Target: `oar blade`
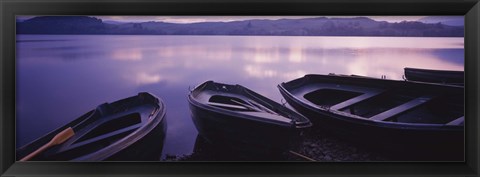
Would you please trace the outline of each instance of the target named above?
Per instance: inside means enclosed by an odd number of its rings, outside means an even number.
[[[64,142],[70,138],[75,134],[73,129],[70,127],[66,129],[59,133],[53,138],[52,139],[51,141],[52,145],[56,145],[60,144]]]

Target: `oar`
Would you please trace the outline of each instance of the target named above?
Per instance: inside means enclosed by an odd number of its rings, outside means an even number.
[[[41,147],[35,151],[29,154],[20,160],[21,161],[27,161],[36,156],[47,149],[53,146],[60,144],[64,142],[70,138],[75,134],[74,130],[70,127],[68,127],[68,128],[64,130],[56,135],[46,144]]]
[[[255,107],[241,102],[231,99],[231,101],[247,108],[255,111],[262,112],[264,112],[260,109]]]
[[[293,151],[292,150],[288,151],[292,154],[307,160],[310,161],[317,161],[311,158],[301,154]]]
[[[249,103],[253,104],[258,107],[259,107],[267,112],[270,112],[268,113],[279,115],[278,113],[264,106],[263,105],[251,100],[248,100]]]
[[[219,103],[211,102],[207,102],[207,104],[214,106],[225,107],[223,108],[227,107],[226,108],[238,109],[249,110],[248,108],[241,106],[234,105],[228,104]]]

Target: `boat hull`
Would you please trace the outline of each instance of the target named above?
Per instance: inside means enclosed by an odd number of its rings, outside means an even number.
[[[166,117],[161,120],[158,126],[155,127],[151,132],[141,139],[137,141],[131,145],[108,158],[103,161],[157,161],[161,160],[161,156],[163,151],[163,147],[165,143],[165,139],[167,130],[167,119]]]
[[[295,148],[301,140],[303,130],[312,126],[309,120],[303,116],[240,85],[229,85],[208,81],[195,88],[188,96],[189,106],[191,111],[192,119],[200,135],[210,142],[215,143],[223,144],[233,148],[240,148],[244,150],[261,153],[266,152],[280,152],[291,148]]]
[[[227,146],[235,148],[241,148],[246,151],[262,153],[277,152],[283,151],[287,149],[295,147],[301,141],[301,130],[295,129],[291,127],[285,126],[274,125],[266,123],[264,124],[244,118],[240,118],[236,116],[214,112],[200,105],[195,105],[194,103],[190,103],[190,108],[192,116],[192,119],[200,135],[206,139],[210,143],[227,145]]]

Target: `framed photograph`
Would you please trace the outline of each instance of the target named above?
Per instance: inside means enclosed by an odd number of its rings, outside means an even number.
[[[176,175],[293,175],[420,175],[478,175],[478,33],[479,1],[408,2],[402,1],[376,2],[284,1],[208,2],[126,1],[92,2],[71,0],[65,2],[19,1],[2,3],[2,47],[1,138],[0,151],[2,176],[97,175],[131,175],[135,176]]]

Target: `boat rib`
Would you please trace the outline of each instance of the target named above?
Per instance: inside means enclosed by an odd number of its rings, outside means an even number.
[[[334,110],[339,110],[355,104],[368,99],[376,96],[381,94],[385,92],[386,91],[382,91],[372,90],[361,95],[345,101],[335,105],[330,108]]]

